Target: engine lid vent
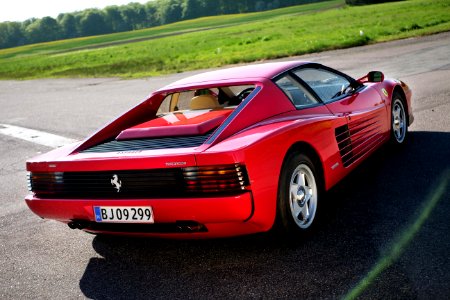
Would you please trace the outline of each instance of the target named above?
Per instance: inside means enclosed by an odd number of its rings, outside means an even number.
[[[212,132],[210,132],[203,135],[174,137],[150,138],[144,139],[122,140],[110,140],[81,151],[81,153],[93,153],[114,152],[135,151],[150,150],[165,149],[180,148],[197,147],[202,145],[208,139]]]

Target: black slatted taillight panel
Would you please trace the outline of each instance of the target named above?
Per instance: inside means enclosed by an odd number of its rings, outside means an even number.
[[[237,164],[213,166],[163,169],[114,171],[88,172],[60,172],[44,173],[32,172],[29,176],[29,186],[36,196],[44,198],[69,198],[92,199],[161,198],[178,197],[207,196],[213,194],[238,194],[244,192],[248,188],[249,182],[245,166]]]
[[[96,172],[67,172],[45,173],[31,173],[31,188],[34,193],[41,197],[83,198],[106,198],[110,199],[171,196],[184,189],[184,181],[181,169],[157,169],[153,170],[114,171]]]
[[[143,139],[121,140],[113,140],[102,143],[81,151],[83,153],[119,152],[128,151],[152,150],[161,149],[180,148],[197,147],[203,144],[209,137],[211,133],[207,133],[207,134],[195,136],[167,137]]]

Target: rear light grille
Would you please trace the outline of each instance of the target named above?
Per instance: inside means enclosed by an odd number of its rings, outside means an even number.
[[[91,172],[54,172],[42,173],[32,172],[29,176],[29,187],[38,197],[47,198],[118,199],[131,198],[159,198],[178,197],[207,196],[221,194],[239,194],[249,188],[249,181],[245,166],[238,164],[226,165],[146,170],[111,171]]]

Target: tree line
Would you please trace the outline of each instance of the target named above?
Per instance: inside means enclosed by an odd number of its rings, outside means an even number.
[[[0,48],[8,48],[28,44],[80,37],[135,30],[206,16],[261,11],[302,4],[324,1],[320,0],[228,0],[154,0],[144,4],[134,3],[118,6],[114,5],[101,9],[88,9],[77,12],[59,14],[56,19],[51,17],[33,18],[20,22],[0,22]]]

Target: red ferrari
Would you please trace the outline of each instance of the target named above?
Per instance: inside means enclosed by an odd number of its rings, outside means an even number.
[[[321,64],[297,61],[243,66],[200,74],[173,83],[153,93],[144,101],[81,142],[63,147],[27,161],[30,193],[25,200],[31,210],[42,218],[54,219],[86,232],[181,238],[225,237],[267,231],[275,227],[289,234],[293,235],[311,230],[324,192],[332,187],[384,143],[403,144],[406,140],[409,126],[413,120],[411,105],[411,91],[405,83],[397,80],[385,79],[383,73],[374,70],[358,80]]]

